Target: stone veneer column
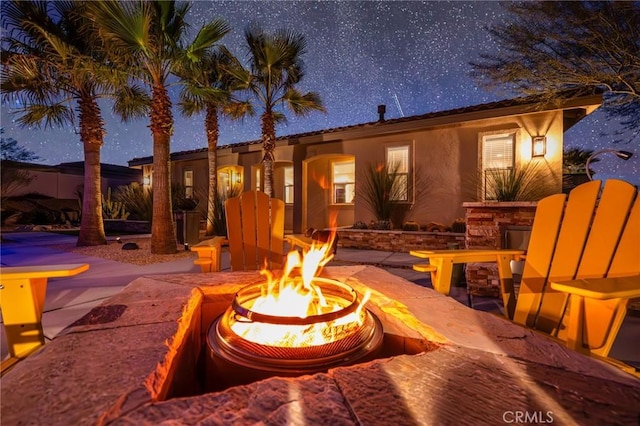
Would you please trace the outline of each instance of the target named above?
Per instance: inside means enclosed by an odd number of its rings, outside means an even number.
[[[466,211],[466,224],[465,247],[469,249],[493,249],[508,248],[503,246],[504,231],[510,227],[532,227],[537,202],[466,202],[462,204]],[[477,295],[484,295],[499,296],[499,279],[496,264],[488,263],[471,263],[466,266],[466,277],[468,290]]]

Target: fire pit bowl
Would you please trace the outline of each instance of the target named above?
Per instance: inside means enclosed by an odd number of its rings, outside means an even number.
[[[339,281],[316,277],[312,281],[314,289],[320,289],[320,299],[325,307],[317,313],[304,316],[284,315],[261,312],[256,301],[264,297],[266,283],[249,285],[238,292],[225,312],[216,318],[209,328],[207,341],[209,356],[216,368],[222,371],[237,368],[241,376],[252,376],[253,380],[274,375],[295,376],[323,371],[338,365],[349,365],[372,359],[376,356],[383,340],[382,324],[377,317],[364,307],[364,303],[354,289]],[[310,293],[318,292],[310,289]],[[311,304],[318,304],[317,300]]]

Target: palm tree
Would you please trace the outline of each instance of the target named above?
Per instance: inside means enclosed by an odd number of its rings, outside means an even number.
[[[3,28],[8,36],[3,38],[3,62],[1,90],[4,95],[17,97],[25,107],[18,110],[20,124],[24,126],[41,126],[45,128],[55,126],[74,125],[75,115],[71,102],[77,102],[79,135],[84,148],[84,178],[81,225],[77,245],[82,246],[106,244],[102,216],[100,180],[100,151],[103,144],[104,125],[97,99],[108,93],[101,91],[107,87],[101,77],[105,69],[100,54],[99,41],[79,34],[84,24],[77,14],[80,3],[75,1],[55,2],[12,1],[2,3]]]
[[[229,70],[243,67],[238,60],[224,46],[218,46],[215,50],[211,50],[200,62],[186,61],[182,70],[177,73],[183,83],[183,88],[180,96],[181,100],[179,105],[182,113],[189,117],[205,111],[205,131],[207,139],[208,153],[208,178],[206,235],[214,235],[216,218],[218,214],[216,210],[220,204],[217,200],[218,195],[217,172],[217,148],[219,132],[218,122],[220,113],[233,119],[243,118],[246,114],[253,115],[252,105],[248,102],[237,99],[234,95],[234,91],[243,89],[242,82],[237,81]]]
[[[284,114],[276,109],[280,105],[287,107],[297,115],[303,116],[314,110],[325,111],[320,96],[315,92],[309,92],[302,94],[296,87],[304,75],[303,63],[301,57],[305,53],[306,43],[303,35],[290,30],[278,30],[272,34],[267,34],[258,24],[252,24],[245,31],[245,36],[250,68],[250,74],[245,76],[244,80],[255,98],[262,108],[261,123],[264,172],[264,190],[269,196],[273,196],[273,169],[275,142],[275,124],[284,119]]]
[[[175,1],[154,1],[122,2],[111,0],[86,3],[89,15],[97,27],[112,61],[129,70],[131,77],[145,84],[151,91],[150,112],[150,128],[153,139],[153,208],[151,253],[169,254],[177,251],[171,204],[170,167],[170,141],[173,129],[172,103],[167,89],[170,77],[174,69],[186,55],[197,60],[226,33],[226,26],[220,19],[204,25],[191,45],[184,45],[187,27],[186,15],[190,7],[189,3],[179,3]]]

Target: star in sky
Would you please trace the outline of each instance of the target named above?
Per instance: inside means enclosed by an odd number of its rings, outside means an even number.
[[[496,52],[497,47],[485,28],[508,18],[499,2],[481,1],[428,2],[406,1],[198,1],[193,3],[189,15],[194,34],[204,22],[218,17],[227,21],[233,29],[222,41],[237,57],[246,62],[243,31],[250,22],[256,21],[269,31],[281,28],[293,29],[306,35],[307,51],[304,57],[306,73],[299,88],[318,92],[327,110],[326,114],[315,112],[305,118],[287,114],[287,122],[276,126],[278,136],[369,122],[377,120],[377,104],[387,104],[387,118],[416,115],[479,104],[511,97],[482,90],[469,76],[469,61],[477,59],[480,53]],[[633,151],[636,155],[625,163],[613,156],[605,156],[593,167],[598,178],[619,177],[640,184],[640,150],[638,137],[629,144],[613,144],[613,134],[620,126],[608,120],[598,110],[565,133],[565,145],[596,150],[611,147]],[[2,123],[6,137],[11,137],[40,156],[46,164],[83,160],[82,147],[75,129],[19,129],[9,112],[11,105],[2,105]],[[131,159],[152,155],[152,141],[147,119],[124,124],[111,113],[109,101],[101,102],[107,132],[101,162],[124,165]],[[206,148],[203,115],[184,119],[174,107],[175,129],[171,144],[171,152]],[[221,120],[219,145],[256,140],[260,137],[259,115],[237,122]],[[177,87],[170,90],[174,106],[177,102]]]

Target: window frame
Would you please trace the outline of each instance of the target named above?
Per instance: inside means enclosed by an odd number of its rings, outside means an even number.
[[[294,191],[294,165],[288,165],[283,167],[283,200],[286,204],[290,205],[294,203],[294,196],[295,198]],[[290,181],[288,181],[287,176],[290,172]],[[290,198],[287,196],[290,195]]]
[[[479,196],[482,201],[491,201],[491,199],[487,198],[487,174],[493,172],[498,172],[504,170],[511,170],[515,168],[517,163],[516,156],[516,148],[518,141],[519,129],[504,129],[490,132],[484,132],[479,134],[479,159],[480,179],[481,181],[478,190],[480,191]],[[510,139],[511,143],[510,155],[511,157],[509,165],[505,165],[490,167],[490,164],[487,164],[485,145],[490,139]],[[504,148],[502,152],[507,152]]]
[[[399,144],[390,145],[385,147],[385,164],[389,172],[392,165],[390,159],[390,151],[398,151],[402,150],[406,152],[406,170],[397,172],[397,176],[404,177],[404,192],[405,196],[404,199],[395,199],[391,201],[399,203],[410,203],[411,185],[410,185],[413,168],[411,166],[411,145],[407,143]],[[402,164],[405,161],[401,161]]]
[[[183,183],[185,194],[185,198],[189,199],[193,199],[194,195],[194,171],[191,169],[187,169],[183,170]],[[190,184],[187,183],[188,180],[190,180]],[[190,174],[189,178],[186,176]]]
[[[355,159],[349,159],[347,160],[337,160],[331,162],[331,188],[332,192],[331,199],[333,205],[355,205],[355,182],[356,178],[355,165]],[[352,181],[342,182],[335,182],[335,165],[342,165],[346,164],[351,164],[353,169],[352,174],[353,178]],[[338,185],[343,187],[344,193],[345,202],[338,202],[337,191],[337,187]],[[347,189],[348,184],[353,186],[353,196],[350,202],[346,201]]]

